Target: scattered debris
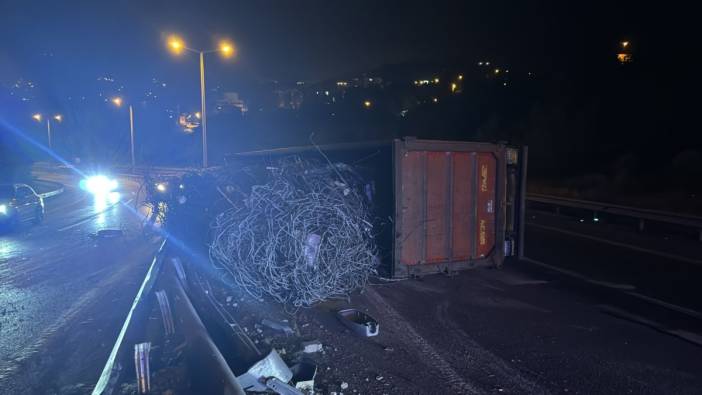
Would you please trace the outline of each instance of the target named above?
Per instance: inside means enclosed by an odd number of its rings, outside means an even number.
[[[361,336],[368,337],[377,336],[379,332],[379,324],[374,318],[367,314],[356,309],[345,309],[337,312],[337,316],[341,322],[355,333]]]
[[[267,379],[266,378],[265,383],[267,387],[276,393],[282,395],[302,395],[302,392],[286,383],[281,381],[275,377],[271,377]]]
[[[185,287],[187,286],[187,280],[185,272],[181,261],[179,257],[172,257],[171,261],[176,271],[178,277],[182,285]]]
[[[158,301],[163,323],[164,329],[166,336],[172,336],[175,332],[174,324],[168,297],[164,290],[160,290],[155,293]]]
[[[305,361],[300,362],[290,367],[293,373],[293,377],[292,379],[295,383],[295,387],[300,390],[304,392],[310,392],[314,391],[314,381],[316,376],[317,370],[317,365],[313,363]]]
[[[262,325],[272,329],[284,332],[287,336],[295,334],[293,330],[287,323],[274,321],[268,319],[263,319],[261,323]]]
[[[138,389],[140,394],[146,394],[150,392],[150,379],[149,356],[151,346],[151,342],[137,343],[135,346],[134,358],[136,370],[136,374]]]
[[[319,352],[323,350],[323,346],[321,342],[320,342],[316,340],[312,341],[302,342],[301,345],[302,348],[304,353],[314,353]]]
[[[104,239],[108,239],[117,238],[123,236],[123,231],[120,229],[104,229],[97,231],[96,236],[98,238]]]
[[[247,372],[237,377],[239,383],[244,390],[252,392],[265,392],[268,388],[265,384],[265,379],[273,377],[278,379],[283,383],[289,382],[293,376],[292,372],[275,350],[271,350],[267,356],[253,365]]]

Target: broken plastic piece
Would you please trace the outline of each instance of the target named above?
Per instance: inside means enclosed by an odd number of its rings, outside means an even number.
[[[345,309],[337,312],[337,315],[341,322],[355,333],[361,336],[368,337],[377,336],[379,332],[379,324],[374,318],[367,314],[356,309]]]
[[[304,353],[314,353],[322,351],[323,347],[321,342],[314,340],[315,341],[302,342],[301,344]]]
[[[290,335],[294,334],[294,332],[292,328],[287,324],[282,322],[273,321],[268,319],[262,319],[261,324],[267,327],[272,329],[281,331],[285,333],[286,335]]]

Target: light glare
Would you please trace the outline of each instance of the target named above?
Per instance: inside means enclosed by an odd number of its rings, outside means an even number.
[[[180,54],[185,48],[185,44],[183,40],[179,37],[174,35],[170,35],[168,39],[168,46],[171,51],[176,54]]]

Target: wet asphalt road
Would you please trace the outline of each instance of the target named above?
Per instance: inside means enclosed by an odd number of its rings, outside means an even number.
[[[36,177],[65,184],[65,193],[45,199],[46,212],[45,221],[39,225],[25,225],[16,231],[0,233],[0,393],[43,392],[57,391],[62,385],[82,380],[96,380],[137,287],[157,246],[156,241],[142,237],[138,216],[126,203],[134,199],[137,185],[122,179],[121,195],[98,199],[77,188],[79,178],[71,175],[35,174]],[[114,240],[97,240],[94,233],[105,228],[123,229],[124,236]],[[46,191],[51,185],[41,182],[36,184],[39,192]],[[43,382],[44,387],[26,387],[38,382]],[[69,366],[60,366],[70,361],[77,363]],[[76,361],[76,353],[84,352]]]

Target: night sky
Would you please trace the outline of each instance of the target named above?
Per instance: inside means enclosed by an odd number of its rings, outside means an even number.
[[[162,108],[138,109],[140,116],[163,117],[162,109],[168,107],[180,111],[192,111],[200,105],[197,55],[175,56],[166,50],[166,37],[177,32],[192,49],[214,49],[221,38],[231,39],[238,51],[234,59],[222,60],[215,54],[207,55],[207,88],[241,92],[248,99],[256,89],[272,91],[268,82],[277,81],[290,88],[297,81],[316,82],[357,77],[388,65],[424,65],[424,70],[474,70],[479,60],[488,60],[523,76],[532,71],[542,83],[533,86],[534,98],[515,93],[496,100],[466,94],[464,108],[482,109],[478,118],[460,114],[467,122],[445,126],[468,140],[492,118],[499,119],[500,130],[522,138],[518,143],[530,144],[526,130],[542,128],[532,122],[535,110],[557,111],[565,126],[551,126],[553,136],[571,132],[580,119],[580,140],[596,140],[591,149],[613,159],[630,148],[643,158],[665,145],[665,159],[702,142],[702,134],[695,132],[699,74],[692,59],[699,50],[694,13],[673,3],[650,5],[644,2],[484,1],[187,1],[36,1],[0,0],[0,87],[9,88],[20,79],[34,82],[33,98],[16,111],[0,103],[0,116],[33,133],[39,133],[28,114],[49,111],[63,112],[76,137],[112,124],[105,95],[119,94],[134,103],[157,84],[168,83]],[[623,39],[629,41],[635,62],[623,70],[614,58]],[[80,96],[91,96],[96,107],[89,111],[74,106]],[[97,79],[108,75],[123,90],[106,89]],[[511,99],[518,104],[520,114],[502,111]],[[410,76],[396,76],[401,84],[410,84]],[[327,132],[343,137],[344,133],[329,126]],[[299,124],[299,134],[313,127]],[[280,122],[293,130],[292,122]],[[377,123],[376,128],[394,130]],[[547,161],[545,167],[558,168]]]
[[[39,74],[55,73],[62,84],[82,76],[108,73],[133,79],[181,74],[178,66],[163,48],[163,36],[170,32],[179,32],[193,48],[213,47],[218,37],[232,38],[239,51],[238,60],[228,69],[245,78],[285,80],[317,80],[370,69],[385,64],[411,61],[470,62],[483,58],[547,70],[596,52],[607,53],[623,38],[655,50],[663,44],[677,46],[676,42],[660,43],[676,36],[678,41],[685,39],[687,26],[675,16],[639,2],[533,2],[475,1],[453,2],[431,1],[250,1],[246,2],[102,1],[27,1],[3,0],[0,29],[0,70],[5,78],[28,71]]]

